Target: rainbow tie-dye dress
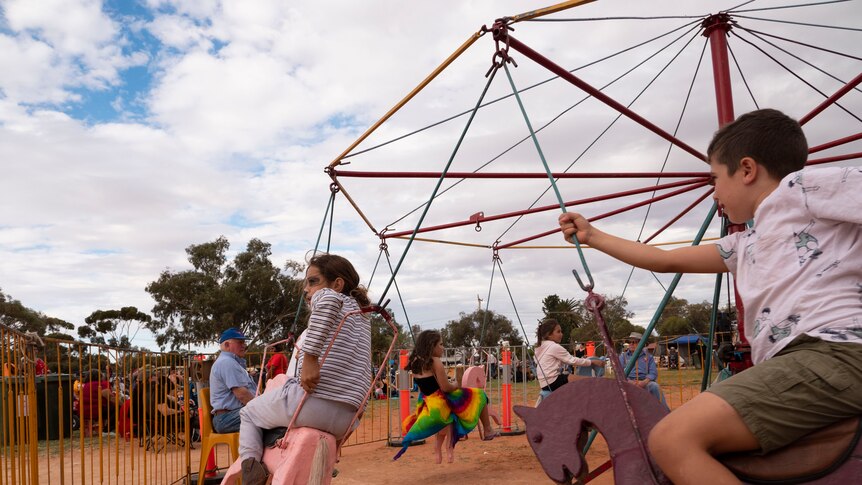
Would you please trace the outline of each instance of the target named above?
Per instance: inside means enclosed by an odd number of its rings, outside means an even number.
[[[452,447],[477,426],[481,412],[488,403],[488,398],[484,390],[479,388],[460,388],[448,393],[438,390],[431,394],[420,398],[417,404],[416,411],[402,422],[402,448],[393,459],[397,460],[407,449],[412,442],[428,438],[436,434],[452,423],[454,431],[452,441]]]

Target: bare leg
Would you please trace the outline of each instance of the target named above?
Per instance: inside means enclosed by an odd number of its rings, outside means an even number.
[[[454,429],[454,425],[449,425],[445,430],[440,433],[445,433],[445,442],[447,458],[447,463],[454,463],[454,449],[453,445]]]
[[[662,419],[652,430],[649,437],[649,448],[656,462],[672,482],[678,485],[701,484],[707,476],[711,485],[740,484],[739,480],[712,455],[730,452],[759,449],[759,443],[738,414],[728,403],[714,394],[706,392],[697,396]]]
[[[435,435],[435,461],[438,465],[442,463],[442,448],[446,440],[447,442],[448,427],[442,430]]]

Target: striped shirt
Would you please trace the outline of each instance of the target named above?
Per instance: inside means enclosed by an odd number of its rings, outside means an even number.
[[[347,403],[357,408],[361,405],[371,384],[371,338],[370,321],[364,314],[356,314],[348,317],[337,336],[331,350],[324,360],[320,373],[320,381],[313,394],[317,397]],[[331,289],[326,288],[316,291],[311,300],[311,313],[299,356],[298,370],[301,374],[303,357],[305,352],[319,357],[323,355],[332,339],[336,329],[346,314],[360,309],[357,302],[351,297],[338,293]]]

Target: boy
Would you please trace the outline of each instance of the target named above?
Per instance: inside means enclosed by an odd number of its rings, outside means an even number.
[[[861,167],[803,169],[809,149],[799,123],[776,110],[766,109],[745,114],[716,132],[707,152],[716,201],[733,223],[744,223],[754,218],[755,225],[742,232],[729,235],[714,244],[664,250],[611,236],[594,228],[580,214],[564,213],[558,220],[567,241],[575,234],[582,244],[587,244],[631,265],[654,271],[705,273],[732,272],[745,307],[745,333],[751,345],[755,366],[713,386],[665,417],[649,435],[649,448],[659,466],[675,484],[701,483],[705,476],[714,484],[739,483],[735,476],[711,455],[748,450],[773,451],[810,432],[862,412],[862,189]]]

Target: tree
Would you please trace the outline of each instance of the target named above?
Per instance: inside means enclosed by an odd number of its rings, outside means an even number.
[[[10,296],[3,293],[2,289],[0,289],[0,323],[8,327],[21,332],[32,332],[41,336],[45,336],[50,333],[60,333],[64,330],[72,330],[75,328],[73,324],[57,318],[47,316],[42,313],[24,306],[20,301],[14,299]]]
[[[372,358],[375,363],[379,364],[388,349],[393,338],[393,334],[392,330],[383,318],[379,315],[374,314],[371,319],[371,336]],[[405,347],[410,340],[409,334],[405,335],[404,327],[396,321],[391,309],[387,309],[398,332],[398,338],[396,345],[392,352],[396,352],[399,347]],[[389,357],[394,359],[394,356]]]
[[[458,320],[450,320],[441,332],[445,347],[473,347],[475,343],[479,346],[495,347],[502,341],[507,341],[513,346],[523,345],[523,340],[519,334],[514,328],[511,321],[504,316],[489,310],[478,310],[469,314],[461,312]]]
[[[248,343],[268,342],[284,338],[292,326],[302,293],[302,279],[296,276],[304,269],[299,263],[288,261],[283,271],[273,265],[269,258],[271,254],[271,245],[256,239],[251,240],[244,251],[236,255],[232,263],[227,264],[226,253],[230,245],[226,238],[220,237],[214,241],[187,247],[186,252],[193,269],[179,272],[163,271],[157,280],[145,287],[157,303],[152,311],[155,318],[146,325],[156,336],[157,344],[162,348],[169,347],[175,350],[187,345],[201,345],[216,341],[219,334],[228,327],[238,327],[253,339]],[[300,314],[299,322],[305,321]]]
[[[633,331],[644,333],[645,328],[634,325],[628,320],[635,315],[627,309],[627,301],[623,296],[605,297],[605,305],[601,312],[611,338],[616,341],[628,336]],[[582,342],[589,341],[602,341],[594,315],[584,306],[583,302],[578,302],[576,308],[582,321],[587,322],[572,332],[572,341]]]
[[[561,299],[558,295],[554,294],[546,297],[542,300],[542,310],[545,318],[553,318],[560,324],[562,332],[562,342],[569,342],[572,334],[572,331],[583,326],[585,322],[583,315],[581,303],[573,299]]]
[[[77,333],[82,338],[87,338],[93,343],[106,345],[116,348],[131,349],[133,340],[140,328],[152,320],[148,314],[141,312],[133,305],[116,310],[96,310],[84,319],[89,326],[78,327]],[[133,324],[138,324],[134,334],[130,336],[130,332]]]

